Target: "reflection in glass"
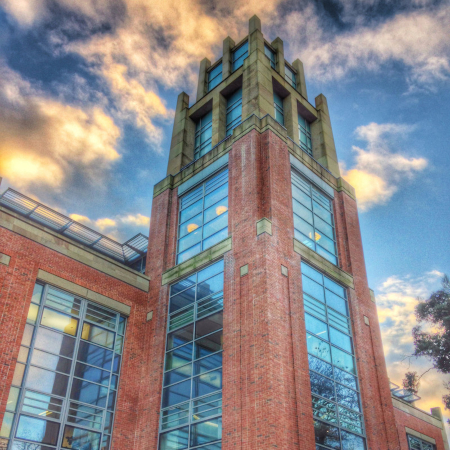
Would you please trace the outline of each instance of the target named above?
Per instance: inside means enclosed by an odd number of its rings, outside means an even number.
[[[31,366],[28,373],[25,385],[28,388],[38,390],[46,393],[65,397],[68,383],[68,376],[36,367]]]
[[[61,331],[70,335],[75,336],[77,330],[78,320],[72,317],[62,313],[46,308],[45,307],[42,315],[41,324],[48,327]]]
[[[107,330],[103,328],[85,322],[83,325],[82,334],[82,339],[86,340],[99,345],[112,349],[114,345],[114,339],[115,333]]]
[[[113,357],[113,352],[104,348],[91,344],[85,341],[81,341],[78,352],[78,360],[107,370],[111,370],[111,365]]]
[[[222,438],[222,418],[218,418],[216,419],[212,419],[201,423],[195,424],[191,426],[191,446],[195,446],[207,443],[213,441],[218,440]]]
[[[100,446],[100,438],[101,434],[95,432],[77,428],[67,425],[66,425],[64,430],[64,434],[62,443],[62,447],[69,449],[75,449],[80,450],[85,449],[94,450],[98,450]]]
[[[165,433],[160,435],[160,450],[180,450],[188,447],[189,428],[185,427]]]
[[[316,444],[325,445],[334,449],[340,449],[339,429],[338,428],[317,420],[314,420],[314,424],[315,438]]]
[[[35,343],[35,347],[55,354],[72,358],[74,350],[75,343],[75,339],[66,335],[61,334],[44,328],[38,328]]]
[[[59,423],[49,421],[41,419],[29,417],[30,416],[21,415],[19,419],[18,425],[16,433],[16,437],[27,440],[40,443],[52,445],[56,445],[59,428]]]
[[[69,374],[71,366],[72,361],[69,359],[61,357],[35,349],[32,354],[31,363],[48,369]]]
[[[72,386],[70,398],[78,401],[96,406],[102,407],[106,407],[106,400],[108,392],[107,388],[100,385],[88,382],[87,381],[74,378],[72,384]]]

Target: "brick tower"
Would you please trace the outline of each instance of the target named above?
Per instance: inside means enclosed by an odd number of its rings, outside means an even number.
[[[413,406],[416,397],[388,383],[374,295],[368,286],[354,188],[341,179],[326,98],[321,94],[309,103],[302,63],[285,61],[282,40],[265,41],[258,16],[249,21],[249,34],[240,42],[225,38],[222,57],[212,65],[206,58],[201,62],[196,102],[191,107],[187,93],[178,95],[167,176],[155,186],[149,240],[139,234],[122,245],[11,189],[0,195],[0,450],[271,450],[449,450],[439,407],[428,413]]]

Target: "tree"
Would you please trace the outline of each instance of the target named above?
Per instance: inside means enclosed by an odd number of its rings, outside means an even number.
[[[413,394],[417,394],[419,389],[420,383],[420,378],[417,374],[417,372],[407,372],[406,374],[405,372],[405,377],[403,380],[403,388]]]
[[[418,321],[419,325],[413,328],[412,332],[414,340],[414,356],[418,357],[423,356],[431,360],[433,367],[439,372],[446,374],[450,374],[450,281],[447,275],[442,278],[442,289],[431,294],[429,298],[424,300],[420,299],[418,304],[415,309],[415,314]],[[446,409],[450,409],[450,394],[443,395],[443,401]],[[422,330],[421,323],[431,324],[432,331],[427,332]],[[450,390],[450,382],[446,384],[446,388]]]

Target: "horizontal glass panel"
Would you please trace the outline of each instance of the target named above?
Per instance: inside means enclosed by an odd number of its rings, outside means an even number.
[[[333,346],[332,347],[332,356],[333,364],[342,369],[355,374],[355,368],[354,361],[354,357],[345,352]]]
[[[195,375],[199,374],[218,368],[222,366],[222,352],[220,352],[207,357],[203,358],[194,362],[194,373]]]
[[[222,328],[223,326],[223,312],[218,313],[196,322],[196,338],[209,334]]]
[[[308,277],[321,284],[323,284],[323,276],[321,273],[314,269],[310,266],[302,262],[301,264],[301,268],[302,274],[307,275]]]
[[[297,201],[297,200],[293,199],[293,212],[306,221],[311,224],[313,224],[313,213],[308,209]]]
[[[39,366],[52,370],[68,374],[70,373],[71,366],[72,360],[67,358],[61,357],[41,351],[35,348],[33,352],[31,360],[31,364]]]
[[[101,434],[96,432],[86,430],[66,425],[64,430],[64,434],[62,444],[63,448],[80,450],[85,448],[91,450],[99,450],[100,444]]]
[[[44,286],[36,283],[34,287],[31,301],[32,302],[40,305]]]
[[[117,314],[99,306],[88,303],[87,306],[86,314],[85,318],[90,321],[102,325],[111,329],[115,330],[116,325],[117,321]]]
[[[186,209],[189,205],[194,203],[203,196],[203,186],[199,186],[199,187],[195,189],[190,191],[180,199],[180,209],[182,210]]]
[[[350,430],[361,434],[363,433],[362,416],[359,414],[342,407],[339,407],[339,417],[340,425]]]
[[[334,389],[334,383],[333,381],[314,372],[310,372],[311,390],[313,394],[316,394],[334,401],[336,399]]]
[[[326,340],[328,340],[328,329],[327,324],[317,319],[309,314],[305,313],[305,316],[306,330],[317,335]]]
[[[185,261],[199,253],[200,253],[201,249],[201,245],[200,243],[183,252],[179,254],[178,253],[177,262],[179,264]]]
[[[180,293],[171,297],[170,301],[170,305],[169,312],[172,313],[182,308],[191,304],[195,301],[195,294],[196,290],[194,286],[186,289]]]
[[[107,370],[111,370],[111,365],[113,357],[113,352],[104,348],[89,343],[85,341],[81,341],[79,347],[78,356],[78,360]]]
[[[330,328],[330,339],[331,343],[340,347],[347,351],[347,352],[352,353],[352,345],[351,338],[347,335],[331,327]]]
[[[28,359],[29,349],[28,347],[20,346],[19,351],[17,358],[17,361],[22,362],[26,364]]]
[[[316,252],[332,263],[332,264],[337,265],[337,259],[335,255],[327,251],[319,245],[317,245],[316,248]]]
[[[334,377],[336,381],[342,384],[344,384],[354,389],[357,389],[357,384],[356,377],[350,374],[335,367],[334,370]]]
[[[192,306],[179,312],[172,314],[169,319],[169,332],[175,329],[190,323],[194,320],[194,304]]]
[[[45,305],[61,311],[68,314],[78,316],[80,310],[81,304],[81,300],[72,296],[68,293],[60,291],[50,287],[48,290]]]
[[[183,381],[192,376],[192,364],[188,364],[165,373],[164,376],[164,386],[166,386]]]
[[[315,232],[315,241],[323,247],[324,249],[333,254],[335,254],[335,246],[334,241],[330,239],[324,235],[320,233],[320,229]]]
[[[3,418],[0,430],[0,437],[8,439],[10,436],[13,422],[14,418],[14,414],[9,412],[5,412]]]
[[[9,393],[6,406],[6,409],[11,411],[15,411],[16,409],[18,398],[20,393],[20,389],[16,387],[11,387]]]
[[[217,418],[215,419],[211,419],[207,421],[192,425],[191,426],[191,446],[195,446],[207,443],[213,441],[218,440],[222,438],[222,418]]]
[[[189,427],[185,427],[165,433],[160,435],[160,441],[159,450],[179,450],[187,448],[189,443]]]
[[[222,258],[221,260],[216,263],[213,264],[198,272],[197,277],[198,275],[198,283],[200,283],[205,280],[212,277],[214,275],[220,273],[224,271],[224,262]]]
[[[73,378],[72,386],[70,398],[81,402],[101,407],[105,407],[107,398],[108,390],[106,387],[75,378]]]
[[[324,277],[325,285],[326,288],[332,291],[338,295],[343,298],[346,298],[346,292],[344,288],[326,277]]]
[[[16,433],[16,437],[22,439],[45,444],[56,445],[57,441],[60,423],[58,423],[32,417],[21,415],[19,419],[18,425]]]
[[[358,397],[358,393],[351,389],[336,383],[336,392],[337,402],[342,405],[354,410],[360,412],[360,409]]]
[[[63,400],[58,398],[54,397],[27,390],[26,390],[23,402],[22,411],[28,413],[35,415],[42,416],[59,420],[61,416],[61,412],[63,403]]]
[[[175,404],[184,402],[190,399],[191,387],[191,379],[180,383],[172,385],[163,389],[162,402],[162,408],[175,405]]]
[[[27,388],[34,389],[39,391],[64,397],[66,394],[68,382],[68,376],[61,374],[36,367],[32,366],[29,369],[25,385]]]
[[[194,327],[192,323],[191,325],[180,329],[167,335],[167,346],[166,351],[167,351],[185,344],[193,340],[193,331]]]
[[[171,297],[177,294],[178,293],[183,291],[190,287],[196,283],[196,276],[195,274],[182,280],[172,285],[171,286],[170,291],[170,295]]]
[[[102,346],[112,349],[114,345],[114,341],[115,333],[95,325],[85,322],[84,321],[81,338],[83,339]]]
[[[193,401],[192,406],[193,420],[201,420],[207,417],[217,415],[222,413],[222,393],[214,394]]]
[[[325,291],[326,301],[327,305],[331,307],[342,314],[346,315],[347,317],[348,313],[347,306],[347,302],[342,298],[338,296],[330,291],[326,289]]]
[[[330,378],[333,378],[333,369],[331,365],[311,355],[308,355],[309,368],[317,372]]]
[[[293,184],[292,187],[292,192],[293,198],[299,202],[305,207],[309,210],[312,210],[312,201],[310,195],[309,195],[303,190],[299,188]]]
[[[320,445],[325,445],[333,449],[338,450],[341,448],[339,436],[339,430],[338,428],[317,420],[314,420],[315,442]]]
[[[315,236],[314,227],[307,222],[305,221],[295,214],[294,215],[294,227],[304,235],[306,236],[311,240],[313,240]]]
[[[181,224],[195,216],[196,216],[202,212],[203,208],[203,199],[201,198],[186,208],[181,211],[180,214],[180,224]]]
[[[348,318],[337,312],[329,308],[327,308],[329,323],[335,327],[347,333],[350,333],[350,327]]]
[[[204,206],[205,210],[222,199],[228,196],[228,182],[226,182],[212,192],[205,196],[205,201]]]
[[[31,341],[35,327],[29,324],[26,324],[25,326],[24,333],[22,339],[21,344],[25,346],[29,346],[31,345]]]
[[[201,339],[195,341],[195,357],[196,359],[204,357],[216,352],[222,350],[223,332],[224,331],[220,331],[215,333]]]
[[[200,228],[202,226],[203,222],[202,214],[201,213],[196,216],[181,224],[179,228],[179,238],[181,238],[189,234],[194,232]]]
[[[316,398],[313,394],[312,399],[313,415],[318,418],[324,420],[329,421],[327,422],[337,423],[337,418],[336,405],[333,403],[321,398],[317,397]]]
[[[229,213],[225,212],[224,213],[217,217],[213,220],[203,226],[203,239],[205,239],[219,231],[228,226],[228,214]]]
[[[365,450],[364,439],[361,437],[345,431],[341,431],[342,446],[342,450]]]
[[[22,385],[23,377],[26,365],[20,363],[16,363],[16,364],[13,376],[12,384],[17,386],[21,386]]]
[[[35,343],[35,347],[55,354],[72,358],[74,353],[75,339],[66,335],[61,334],[44,328],[38,328]]]
[[[209,248],[217,243],[221,242],[223,240],[228,237],[228,229],[227,227],[213,235],[203,241],[203,250],[205,250]]]
[[[27,318],[27,323],[29,323],[33,325],[35,325],[39,309],[39,306],[35,304],[31,303],[29,307]]]
[[[203,396],[217,391],[222,389],[222,369],[205,373],[193,378],[193,392],[192,394],[193,398]]]
[[[318,203],[315,201],[313,201],[313,209],[314,213],[327,223],[329,224],[333,224],[332,214],[323,207]]]
[[[110,376],[110,372],[78,362],[76,365],[74,375],[77,377],[81,378],[97,383],[104,385],[109,385]]]
[[[182,366],[188,363],[192,360],[192,355],[193,343],[188,344],[166,353],[165,368],[166,371]]]
[[[178,244],[178,252],[182,252],[190,248],[201,241],[202,235],[202,229],[203,228],[199,227],[192,232],[179,239]]]
[[[70,335],[75,336],[77,331],[78,321],[77,319],[65,314],[46,308],[44,308],[43,313],[41,320],[41,324],[48,327],[61,331]]]
[[[308,352],[315,356],[317,356],[326,361],[331,362],[330,348],[329,344],[312,335],[307,332],[307,344]]]
[[[223,308],[223,292],[218,292],[220,293],[215,294],[197,303],[197,318],[205,317]]]
[[[319,300],[323,302],[325,302],[324,290],[322,286],[309,278],[305,276],[302,276],[302,280],[303,290],[306,293]]]
[[[302,243],[306,246],[314,250],[315,249],[315,245],[314,241],[310,239],[305,235],[300,232],[296,229],[294,231],[294,235],[295,239],[296,239]]]
[[[67,421],[78,425],[96,429],[101,430],[101,428],[103,417],[103,409],[95,408],[73,402],[70,402]]]
[[[317,216],[315,214],[314,219],[314,223],[316,228],[326,236],[330,238],[330,239],[334,239],[334,235],[333,228],[332,226],[328,224]]]
[[[12,442],[11,449],[9,450],[54,450],[54,447],[50,447],[34,443],[29,443],[22,441],[14,440],[16,441]]]
[[[219,272],[219,274],[211,278],[210,278],[203,282],[198,284],[197,289],[197,301],[212,294],[223,290],[223,274]]]
[[[165,430],[171,428],[184,425],[189,422],[189,403],[184,403],[168,409],[161,411],[161,429]]]
[[[306,294],[303,294],[304,303],[305,311],[306,311],[324,320],[326,320],[326,312],[325,314],[326,309],[325,305],[317,300],[311,297]]]
[[[225,198],[216,203],[204,211],[204,222],[205,224],[209,222],[215,218],[222,215],[226,212],[228,211],[228,197],[225,197]]]

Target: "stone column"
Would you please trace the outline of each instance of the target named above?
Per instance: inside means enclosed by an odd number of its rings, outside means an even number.
[[[235,42],[232,38],[228,36],[223,42],[223,46],[222,67],[222,80],[225,80],[232,72],[232,56],[231,49],[235,47]]]
[[[307,99],[307,93],[303,63],[298,59],[296,59],[293,63],[292,65],[295,69],[297,72],[296,77],[296,81],[297,89],[304,98]]]
[[[200,62],[199,75],[198,81],[197,96],[196,101],[200,100],[207,92],[207,71],[210,66],[211,66],[211,61],[206,58],[205,58]]]
[[[270,44],[276,49],[277,54],[276,57],[276,69],[283,79],[285,78],[285,69],[284,48],[284,44],[282,40],[278,37]]]

